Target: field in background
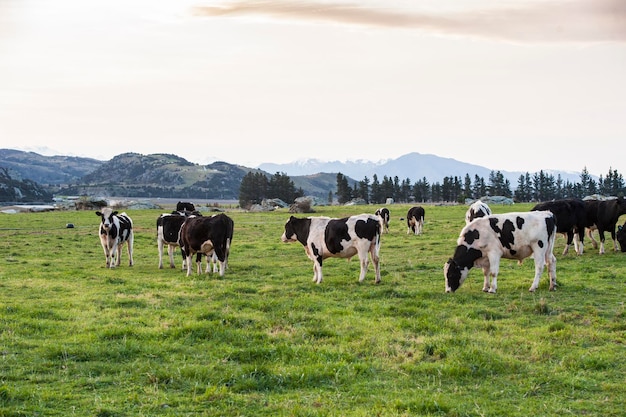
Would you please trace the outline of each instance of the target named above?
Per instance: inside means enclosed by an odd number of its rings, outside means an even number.
[[[358,284],[359,260],[328,259],[324,264],[324,281],[319,285],[312,283],[313,269],[300,244],[284,244],[279,239],[289,214],[286,210],[263,213],[228,212],[236,224],[228,272],[223,278],[214,274],[186,277],[180,269],[180,255],[177,251],[176,269],[158,269],[155,222],[160,210],[128,210],[135,223],[135,266],[129,267],[125,251],[119,269],[107,270],[97,234],[99,218],[91,212],[0,214],[0,416],[222,416],[504,416],[623,415],[626,403],[623,387],[626,370],[625,339],[626,254],[609,251],[601,256],[588,244],[583,256],[561,256],[565,239],[559,235],[556,245],[558,290],[549,293],[547,273],[536,293],[528,293],[534,271],[532,258],[521,264],[503,259],[496,295],[482,293],[482,271],[475,270],[455,294],[444,294],[443,264],[453,254],[466,206],[427,206],[424,236],[407,235],[404,218],[409,205],[391,205],[391,232],[382,236],[382,283],[375,286],[372,266],[364,282]],[[314,215],[342,216],[375,211],[375,206],[319,207]],[[531,205],[492,206],[493,212],[528,211]]]

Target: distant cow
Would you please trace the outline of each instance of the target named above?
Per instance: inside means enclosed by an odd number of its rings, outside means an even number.
[[[113,268],[120,265],[121,261],[121,254],[124,243],[127,243],[127,250],[129,257],[129,266],[133,266],[133,243],[134,239],[133,228],[133,223],[130,217],[125,213],[118,214],[118,211],[115,211],[110,208],[103,208],[102,211],[96,211],[96,215],[101,216],[101,222],[99,228],[99,234],[100,240],[106,259],[106,267]]]
[[[194,211],[190,212],[186,211],[174,211],[171,213],[162,214],[158,217],[156,222],[157,230],[157,241],[159,256],[159,269],[163,269],[163,260],[164,246],[167,245],[170,264],[170,268],[175,268],[174,259],[174,252],[176,247],[180,245],[178,241],[180,229],[188,215],[201,216],[200,212]],[[187,268],[185,262],[186,257],[183,253],[183,269]]]
[[[567,241],[563,253],[564,256],[568,253],[570,245],[574,242],[576,251],[578,255],[582,255],[584,250],[584,231],[586,223],[586,214],[584,201],[580,199],[563,199],[540,203],[534,206],[530,211],[537,211],[548,210],[556,215],[557,233],[561,233],[565,235]],[[578,242],[575,241],[573,241],[576,233]]]
[[[187,211],[188,212],[192,212],[196,210],[194,204],[190,202],[186,202],[180,201],[177,203],[176,210],[178,212],[183,212]]]
[[[492,214],[490,207],[486,203],[481,201],[482,200],[478,200],[471,204],[467,211],[465,217],[465,221],[467,225],[469,223],[476,218],[488,216],[488,215]]]
[[[495,214],[485,217],[476,219],[467,225],[461,230],[454,256],[448,260],[444,267],[445,285],[446,292],[453,292],[460,287],[467,277],[471,268],[475,266],[482,268],[484,276],[483,291],[493,293],[497,291],[497,278],[501,258],[516,259],[520,262],[524,259],[532,255],[535,263],[535,277],[529,291],[534,292],[538,287],[540,278],[547,264],[550,278],[550,290],[554,290],[556,285],[556,259],[553,252],[556,230],[556,222],[555,215],[549,211],[532,211],[530,212],[514,212],[503,214]],[[491,275],[491,285],[488,283]]]
[[[359,283],[364,280],[369,265],[368,252],[375,269],[375,283],[381,282],[379,257],[380,245],[380,237],[382,233],[382,221],[378,216],[370,214],[360,214],[342,218],[317,217],[297,218],[292,215],[285,225],[285,230],[280,239],[284,242],[300,242],[304,247],[306,254],[314,262],[314,272],[313,281],[320,285],[323,279],[322,268],[323,260],[331,257],[342,258],[350,258],[357,254],[360,261],[360,270]]]
[[[407,217],[407,227],[408,225],[407,234],[412,232],[416,235],[422,234],[424,221],[425,211],[423,207],[419,206],[414,206],[408,210]]]
[[[389,231],[390,211],[385,207],[383,207],[376,210],[375,214],[381,218],[383,223],[383,232],[388,233]]]
[[[618,227],[616,236],[620,246],[621,252],[626,252],[626,223],[623,224],[625,225],[619,225]]]
[[[186,257],[187,271],[187,276],[190,276],[192,268],[191,259],[194,254],[203,254],[207,256],[212,256],[214,251],[219,263],[219,274],[223,277],[226,267],[227,259],[230,249],[230,241],[232,237],[233,221],[224,213],[209,217],[188,217],[180,228],[179,244]],[[199,257],[196,262],[199,263]]]
[[[626,213],[626,201],[622,196],[615,199],[605,200],[588,200],[584,201],[587,216],[586,223],[588,234],[594,248],[598,247],[597,243],[593,236],[593,230],[598,230],[600,241],[600,246],[599,253],[604,255],[605,251],[604,245],[605,237],[604,232],[610,232],[613,240],[614,251],[618,251],[616,235],[616,226],[620,216]]]

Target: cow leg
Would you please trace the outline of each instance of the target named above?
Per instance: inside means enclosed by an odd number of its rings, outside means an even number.
[[[546,258],[551,259],[544,252],[542,253],[538,248],[534,248],[533,256],[535,267],[535,274],[532,285],[529,289],[530,292],[534,292],[538,288],[540,281],[542,275],[546,264]],[[552,281],[550,285],[552,291]]]
[[[370,251],[370,255],[375,271],[375,283],[377,284],[381,282],[380,269],[380,260],[378,255],[375,250],[376,249],[374,249]]]
[[[548,266],[548,270],[550,281],[550,285],[549,290],[552,291],[556,290],[557,283],[556,282],[556,262],[557,262],[556,258],[552,253],[548,253],[547,257],[546,262]]]
[[[598,229],[600,241],[600,247],[599,254],[603,254],[605,253],[605,249],[604,245],[605,239],[604,230],[602,230]]]
[[[489,267],[488,269],[489,273],[485,277],[491,277],[491,284],[487,292],[496,294],[497,289],[497,277],[499,272],[499,268],[500,258],[496,257],[492,259],[489,259]],[[483,290],[484,292],[484,287]]]
[[[196,267],[197,273],[198,275],[202,274],[202,266],[201,264],[202,254],[198,252],[196,255]]]
[[[186,275],[187,277],[191,276],[192,272],[192,254],[188,253],[187,252],[186,261],[187,272]]]
[[[587,232],[588,236],[592,243],[592,247],[595,249],[597,249],[598,248],[598,244],[593,235],[593,230],[589,228],[588,227]]]
[[[360,254],[359,253],[360,267],[360,271],[359,282],[363,282],[367,273],[367,270],[369,265],[369,261],[367,253],[366,252],[364,257]]]
[[[569,248],[572,243],[574,236],[574,235],[573,231],[569,231],[565,234],[566,240],[566,244],[563,253],[563,255],[567,255],[569,251]]]
[[[159,260],[159,269],[163,269],[163,261],[162,261],[164,249],[164,244],[161,238],[158,237],[157,239]],[[169,251],[169,244],[168,246],[168,253]]]
[[[314,260],[314,276],[313,280],[316,284],[320,284],[321,283],[323,278],[322,271],[322,261],[320,260]]]
[[[129,266],[133,266],[134,264],[133,256],[134,242],[134,235],[131,230],[127,243],[127,251],[129,258]]]
[[[175,246],[170,244],[168,244],[168,254],[170,262],[170,268],[175,268],[174,259]],[[160,268],[162,268],[162,261],[160,261]]]

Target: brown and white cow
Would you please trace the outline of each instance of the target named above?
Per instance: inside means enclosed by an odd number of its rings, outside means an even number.
[[[194,254],[212,256],[214,251],[219,263],[219,272],[220,276],[224,275],[230,250],[230,242],[232,238],[234,222],[226,214],[222,213],[217,215],[209,217],[188,217],[181,227],[179,237],[179,245],[186,257],[187,276],[190,276],[192,268],[191,261]],[[197,265],[201,258],[197,257]],[[200,273],[200,269],[198,265],[198,273]]]
[[[380,247],[380,239],[383,227],[381,218],[372,214],[361,214],[342,218],[317,217],[297,218],[293,216],[286,222],[284,232],[280,239],[284,242],[300,242],[304,247],[306,254],[314,262],[314,272],[313,281],[319,285],[323,279],[322,268],[323,260],[331,257],[340,258],[350,258],[357,254],[360,261],[360,270],[359,283],[364,280],[369,265],[368,254],[375,268],[375,283],[381,282],[379,257]]]
[[[487,216],[492,214],[490,207],[486,203],[481,201],[482,200],[478,200],[471,204],[467,211],[465,217],[465,221],[467,225],[469,223],[476,218],[483,217]]]
[[[130,217],[125,213],[119,213],[107,207],[94,213],[102,218],[99,227],[99,236],[106,260],[106,267],[113,268],[120,265],[121,261],[121,254],[124,243],[127,243],[127,250],[129,258],[129,266],[133,266],[133,244],[134,240],[133,223]]]
[[[424,223],[425,211],[423,207],[419,206],[414,206],[408,210],[407,217],[407,227],[408,225],[407,234],[410,234],[412,231],[415,235],[419,235],[423,233],[423,227]]]
[[[388,208],[384,207],[383,207],[376,210],[375,215],[379,216],[382,220],[383,224],[383,230],[384,234],[389,232],[390,212]]]
[[[535,276],[529,291],[534,292],[538,287],[540,278],[547,264],[550,278],[550,290],[554,290],[556,286],[556,258],[553,253],[556,230],[556,220],[554,214],[549,211],[532,211],[530,212],[514,212],[503,214],[493,214],[489,216],[476,219],[467,225],[461,230],[454,255],[446,263],[444,267],[445,287],[446,292],[453,292],[457,290],[467,277],[471,268],[475,266],[482,268],[484,276],[483,292],[496,293],[500,258],[515,259],[520,262],[529,256],[533,256],[535,265]],[[488,281],[491,276],[491,285]]]

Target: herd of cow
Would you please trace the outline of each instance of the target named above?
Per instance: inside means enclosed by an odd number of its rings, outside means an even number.
[[[605,232],[610,232],[615,252],[620,247],[622,252],[626,252],[626,224],[617,226],[618,218],[626,212],[626,200],[621,197],[615,199],[597,200],[563,199],[538,204],[528,212],[513,212],[494,215],[487,204],[479,200],[472,204],[466,212],[465,225],[461,230],[453,256],[444,264],[445,292],[454,292],[466,279],[472,267],[482,267],[484,278],[483,292],[496,293],[500,259],[505,258],[521,261],[532,256],[535,264],[535,276],[529,291],[535,291],[546,266],[550,280],[550,291],[556,288],[556,258],[553,253],[556,234],[566,235],[567,242],[563,255],[567,254],[572,242],[578,255],[583,255],[585,229],[595,249],[599,248],[592,231],[598,230],[600,240],[599,253],[604,254]],[[371,259],[374,266],[376,283],[380,282],[380,248],[381,234],[389,232],[390,212],[384,207],[371,214],[360,214],[343,218],[317,217],[298,218],[291,216],[285,225],[281,240],[285,242],[300,242],[314,265],[314,283],[322,283],[322,260],[332,257],[349,258],[358,255],[360,262],[359,282],[364,280]],[[192,257],[196,254],[196,271],[202,273],[202,255],[206,257],[206,272],[219,272],[222,277],[227,267],[234,227],[234,221],[224,213],[206,217],[197,211],[192,203],[178,202],[175,212],[159,215],[156,223],[159,258],[159,268],[163,268],[163,247],[168,246],[170,267],[174,268],[174,249],[179,246],[183,257],[183,266],[189,277],[192,272]],[[123,245],[127,246],[129,265],[133,266],[133,222],[127,214],[105,208],[95,213],[101,217],[99,234],[106,260],[106,267],[119,266]],[[425,209],[416,205],[407,212],[407,234],[423,234]]]

